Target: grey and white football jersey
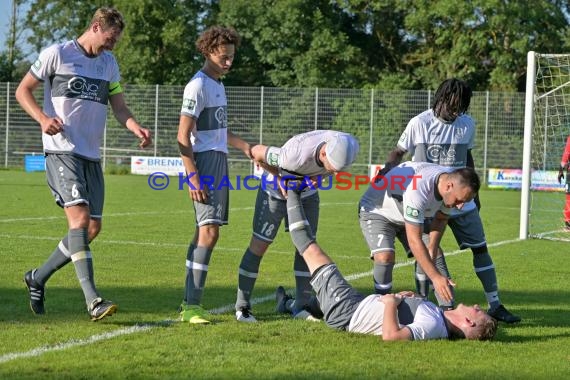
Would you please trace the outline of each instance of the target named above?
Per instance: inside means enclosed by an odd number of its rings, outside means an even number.
[[[460,115],[453,123],[447,124],[436,117],[432,109],[429,109],[411,119],[398,142],[398,147],[409,152],[412,156],[412,161],[433,163],[450,167],[467,167],[467,153],[474,147],[475,131],[475,121],[468,115]],[[461,214],[473,210],[476,206],[474,200],[466,203],[461,210],[455,209],[451,215]]]
[[[450,213],[451,209],[444,206],[441,199],[436,198],[437,181],[440,174],[453,171],[455,169],[424,162],[409,162],[403,163],[392,169],[382,178],[371,184],[360,200],[360,210],[384,216],[393,223],[402,225],[406,222],[414,224],[423,224],[425,218],[433,217],[438,210],[446,214]]]
[[[43,110],[50,117],[59,116],[63,122],[63,132],[53,135],[42,134],[44,151],[48,153],[69,153],[93,160],[100,160],[100,148],[106,122],[110,87],[119,85],[120,75],[118,65],[112,53],[105,51],[96,57],[88,56],[75,39],[62,43],[53,45],[42,51],[37,59],[30,69],[30,73],[37,79],[44,83],[44,99]]]
[[[194,118],[196,121],[196,127],[191,132],[190,139],[194,152],[217,151],[228,153],[227,140],[227,100],[224,86],[222,82],[211,77],[202,71],[198,71],[186,86],[184,92],[181,114]]]

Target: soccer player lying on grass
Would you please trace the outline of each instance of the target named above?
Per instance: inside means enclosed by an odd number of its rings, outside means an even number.
[[[443,311],[434,304],[421,298],[413,296],[412,292],[381,295],[376,294],[365,296],[358,293],[343,277],[337,267],[312,237],[300,200],[300,194],[289,190],[287,202],[288,217],[290,222],[290,232],[294,243],[306,262],[312,277],[311,284],[315,292],[326,322],[330,327],[357,333],[381,335],[383,340],[467,339],[476,340],[489,340],[496,334],[497,322],[482,310],[478,305],[470,306],[459,304],[456,309]]]

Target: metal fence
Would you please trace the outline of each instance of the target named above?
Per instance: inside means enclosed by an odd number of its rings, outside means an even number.
[[[361,149],[353,170],[358,173],[367,173],[368,164],[383,163],[387,155],[395,146],[400,135],[410,118],[429,108],[432,101],[434,91],[383,91],[371,89],[276,88],[258,87],[227,87],[229,128],[250,142],[260,142],[267,145],[281,145],[292,135],[315,129],[332,129],[350,132],[359,138]],[[178,156],[177,130],[184,86],[126,85],[125,92],[126,101],[138,120],[153,132],[153,146],[141,151],[137,147],[138,142],[126,128],[119,126],[110,111],[102,149],[102,159],[104,167],[129,166],[131,155],[168,156]],[[522,163],[524,105],[524,93],[474,92],[469,111],[477,123],[476,145],[473,151],[476,167],[482,175],[488,168],[520,168]],[[0,160],[2,167],[23,167],[25,154],[42,154],[41,136],[38,125],[19,107],[14,95],[17,84],[0,82],[0,111]],[[229,157],[231,163],[246,162],[241,153],[231,149]],[[37,96],[41,99],[42,91],[38,91]]]

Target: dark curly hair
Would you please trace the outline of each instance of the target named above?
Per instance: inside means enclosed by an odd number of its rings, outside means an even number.
[[[233,28],[217,26],[212,26],[205,30],[200,36],[196,42],[196,48],[200,51],[202,55],[207,56],[213,53],[222,45],[233,44],[237,48],[241,41],[239,34]]]
[[[452,123],[460,115],[466,112],[469,107],[472,94],[472,90],[467,83],[455,78],[451,78],[442,82],[436,91],[432,108],[434,112],[435,116],[447,123]]]

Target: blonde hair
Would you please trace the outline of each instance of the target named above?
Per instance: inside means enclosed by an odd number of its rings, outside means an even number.
[[[466,335],[466,339],[479,340],[489,340],[493,339],[496,334],[498,326],[498,321],[486,314],[484,314],[480,320],[476,321],[476,326]]]
[[[101,7],[96,11],[91,20],[90,25],[92,25],[95,23],[99,23],[102,30],[106,31],[110,28],[115,28],[119,30],[119,31],[123,31],[125,24],[122,14],[117,10],[113,8],[107,7]]]

